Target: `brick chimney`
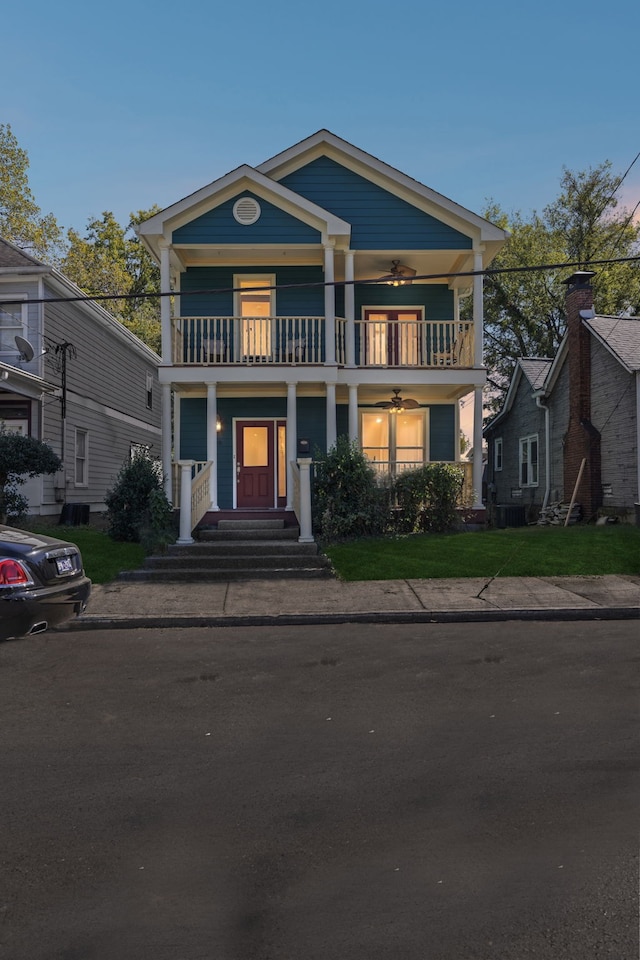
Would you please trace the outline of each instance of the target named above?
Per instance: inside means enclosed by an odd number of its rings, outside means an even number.
[[[590,282],[595,273],[589,271],[578,271],[564,281],[567,287],[566,304],[569,374],[569,424],[564,439],[564,500],[570,502],[583,458],[586,462],[575,501],[581,505],[584,519],[592,518],[602,501],[600,432],[591,423],[591,336],[583,324],[581,313],[588,317],[593,314],[593,290]]]

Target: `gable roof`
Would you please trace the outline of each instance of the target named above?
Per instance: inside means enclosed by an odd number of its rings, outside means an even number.
[[[544,384],[545,379],[552,364],[552,360],[545,358],[521,358],[518,361],[524,374],[534,390],[540,389]]]
[[[0,274],[7,273],[17,273],[21,274],[30,273],[43,273],[50,272],[51,268],[6,239],[0,237]]]
[[[597,316],[592,318],[583,318],[583,323],[623,366],[630,372],[640,371],[640,318],[636,317],[628,318],[605,316]]]
[[[483,433],[490,432],[503,419],[513,406],[519,385],[524,376],[532,390],[531,398],[542,391],[548,374],[553,365],[553,360],[546,358],[518,358],[505,397],[502,408],[484,429]]]
[[[480,247],[485,266],[491,261],[508,237],[509,233],[401,172],[356,147],[327,130],[323,129],[256,167],[244,164],[154,215],[139,226],[137,232],[142,241],[156,259],[160,260],[160,240],[170,241],[173,230],[221,204],[243,189],[249,189],[319,230],[325,235],[341,238],[344,245],[349,246],[351,225],[341,218],[290,189],[280,182],[289,174],[322,156],[330,158],[470,238]],[[178,257],[175,248],[172,257]]]
[[[322,129],[259,165],[257,170],[277,180],[322,155],[331,157],[354,170],[361,173],[380,185],[431,212],[437,208],[439,217],[457,229],[468,233],[470,228],[479,233],[481,242],[491,245],[497,243],[499,248],[508,237],[509,233],[404,173],[364,151],[326,129]]]

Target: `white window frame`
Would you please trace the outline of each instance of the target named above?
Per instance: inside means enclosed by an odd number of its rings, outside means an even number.
[[[245,354],[246,340],[250,342],[254,337],[257,350],[249,350],[247,355],[253,354],[263,357],[272,357],[274,352],[274,339],[276,331],[272,318],[276,316],[276,275],[269,273],[242,273],[233,275],[234,296],[234,303],[233,307],[236,327],[235,336],[237,360]],[[256,317],[259,322],[257,332],[251,333],[245,329],[242,309],[243,293],[241,289],[241,283],[247,283],[249,287],[256,283],[271,288],[265,290],[270,299],[269,312],[267,317]],[[259,327],[264,323],[264,331],[260,332]],[[249,314],[246,319],[252,319]]]
[[[89,447],[89,432],[84,428],[80,428],[76,427],[74,435],[74,483],[75,487],[84,487],[88,487],[89,465],[88,453]],[[80,436],[84,437],[84,448],[83,455],[79,457],[78,442]],[[82,463],[82,479],[78,480],[78,465]]]
[[[4,304],[9,305],[10,302],[12,309],[19,306],[21,315],[19,324],[14,328],[16,332],[12,335],[25,337],[27,329],[27,294],[21,293],[9,293],[0,289],[0,309]],[[0,356],[16,359],[19,353],[17,346],[13,343],[5,342],[1,332],[4,328],[0,326]],[[14,301],[22,301],[22,303],[17,303]]]
[[[494,442],[494,472],[500,472],[503,468],[503,437],[497,437]]]
[[[360,410],[360,442],[365,456],[369,457],[367,450],[376,450],[386,453],[387,460],[371,460],[371,464],[383,463],[389,471],[406,470],[417,468],[428,462],[428,430],[429,424],[426,410],[407,411],[407,416],[420,418],[422,425],[422,445],[414,447],[401,447],[400,449],[421,451],[421,459],[413,461],[398,461],[397,423],[396,414],[391,414],[385,410],[377,410],[373,408]],[[388,447],[384,448],[365,447],[364,440],[364,414],[387,417],[388,429]]]
[[[519,439],[519,487],[537,487],[539,483],[539,444],[538,433],[525,437]],[[535,459],[530,455],[535,444]]]

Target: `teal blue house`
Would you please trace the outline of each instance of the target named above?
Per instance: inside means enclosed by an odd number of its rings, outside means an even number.
[[[207,511],[296,509],[296,461],[301,453],[328,450],[342,434],[358,442],[379,472],[392,473],[429,461],[459,461],[459,399],[472,393],[476,407],[473,445],[482,448],[482,391],[486,378],[482,348],[483,305],[482,273],[507,239],[506,232],[324,129],[257,166],[243,165],[150,218],[138,228],[141,240],[161,266],[162,290],[173,294],[162,298],[162,363],[159,370],[163,401],[163,445],[168,492],[179,503],[180,477],[206,475],[206,482],[193,501],[193,521]],[[476,507],[482,506],[479,457],[469,483]],[[461,303],[470,296],[473,310],[462,313]]]

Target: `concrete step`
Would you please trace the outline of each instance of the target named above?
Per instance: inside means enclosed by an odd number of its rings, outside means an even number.
[[[245,530],[268,531],[284,529],[285,525],[284,520],[280,518],[272,519],[221,519],[217,524],[217,531]]]
[[[260,541],[266,539],[270,541],[277,540],[297,541],[300,534],[299,527],[287,527],[263,529],[250,527],[244,528],[225,528],[221,530],[217,528],[198,528],[194,535],[200,542],[221,541]]]
[[[180,558],[199,558],[229,556],[257,557],[267,555],[297,555],[316,556],[318,552],[317,543],[301,543],[289,540],[273,540],[224,540],[202,541],[187,545],[170,545],[168,549],[168,556]]]

